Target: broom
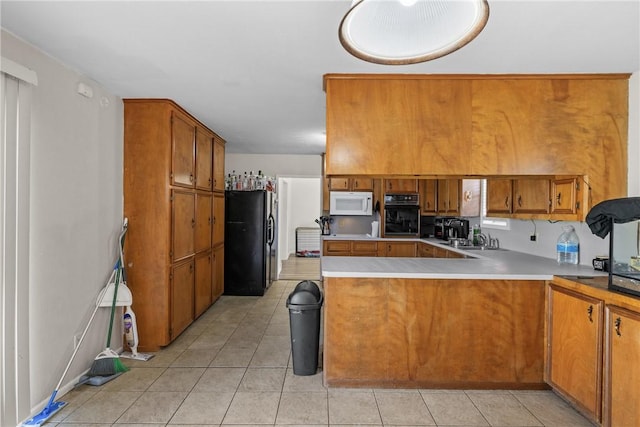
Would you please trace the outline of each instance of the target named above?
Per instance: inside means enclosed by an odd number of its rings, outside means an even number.
[[[110,344],[114,320],[117,297],[117,292],[123,266],[122,246],[127,229],[127,221],[125,217],[122,234],[120,235],[119,258],[115,266],[116,271],[112,305],[111,306],[110,320],[106,346],[105,350],[98,354],[94,360],[88,375],[89,377],[98,376],[109,376],[128,371],[128,369],[122,362],[116,352],[110,349]]]

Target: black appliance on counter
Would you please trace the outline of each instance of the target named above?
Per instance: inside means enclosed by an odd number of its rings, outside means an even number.
[[[225,191],[225,264],[224,295],[245,295],[262,296],[267,288],[276,278],[277,271],[276,256],[276,200],[275,193],[263,190],[255,191]]]
[[[435,223],[435,216],[420,216],[420,222],[419,233],[421,238],[425,238],[434,237],[436,232]]]
[[[420,217],[419,196],[417,193],[405,193],[401,194],[384,194],[384,216],[383,221],[385,237],[402,236],[419,236]]]
[[[435,217],[434,224],[435,232],[435,237],[444,240],[448,240],[452,238],[468,238],[469,234],[469,220],[453,217]]]

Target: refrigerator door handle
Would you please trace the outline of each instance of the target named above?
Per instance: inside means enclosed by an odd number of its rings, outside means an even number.
[[[270,247],[273,244],[274,240],[275,219],[274,219],[273,215],[270,214],[268,220],[268,227],[267,225],[268,233],[268,240],[267,242]]]

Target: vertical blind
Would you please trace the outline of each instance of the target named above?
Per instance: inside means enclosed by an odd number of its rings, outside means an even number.
[[[0,397],[0,425],[16,425],[31,414],[29,379],[29,337],[28,333],[29,315],[29,186],[30,160],[30,117],[32,85],[37,84],[36,73],[2,57],[0,79],[0,285]]]

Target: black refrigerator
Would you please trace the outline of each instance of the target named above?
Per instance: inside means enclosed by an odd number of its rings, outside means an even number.
[[[276,198],[273,192],[262,190],[254,191],[225,191],[225,254],[224,295],[241,295],[262,296],[267,288],[276,278],[277,271],[276,248]]]

